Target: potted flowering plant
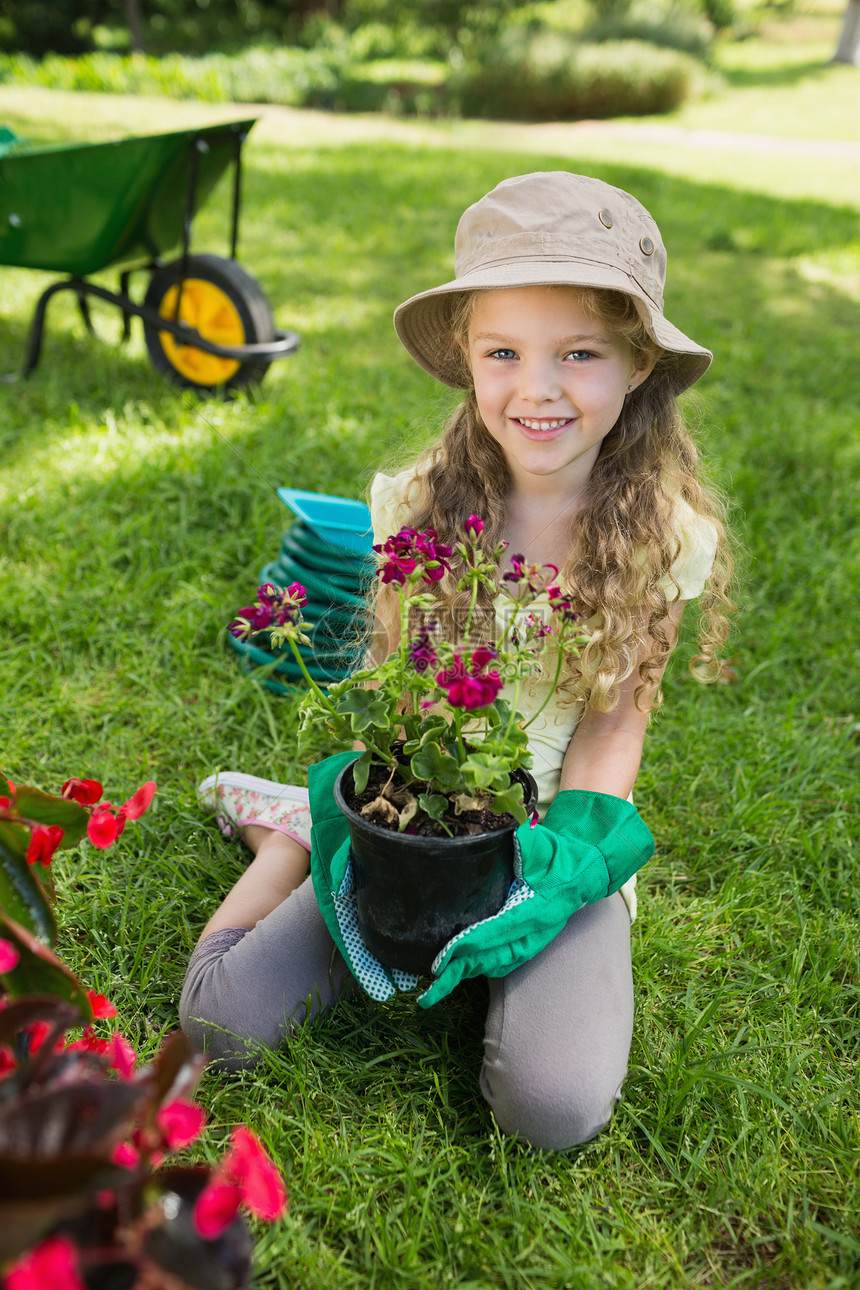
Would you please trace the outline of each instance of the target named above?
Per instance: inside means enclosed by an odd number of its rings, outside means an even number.
[[[441,889],[461,907],[432,926],[424,940],[439,946],[456,930],[500,908],[513,876],[513,831],[535,812],[536,788],[529,774],[528,728],[543,708],[526,720],[517,709],[521,688],[532,679],[553,679],[546,689],[546,704],[556,688],[566,657],[576,657],[589,636],[571,598],[557,586],[557,567],[529,565],[515,554],[499,580],[506,543],[487,553],[481,545],[482,520],[473,514],[454,548],[440,542],[435,532],[404,528],[375,546],[380,580],[396,589],[399,603],[399,644],[386,659],[366,665],[324,692],[307,672],[301,656],[303,587],[260,586],[256,603],[242,611],[229,629],[243,640],[264,634],[272,647],[290,645],[310,688],[302,707],[303,731],[324,727],[340,741],[359,741],[365,749],[342,773],[333,792],[349,821],[358,892],[359,921],[368,946],[392,966],[409,968],[398,948],[400,934],[383,936],[370,909],[386,889],[403,909],[403,894],[393,890],[395,878],[373,879],[381,849],[388,856],[394,834],[393,873],[416,888],[408,919],[426,921],[431,903],[429,855]],[[461,623],[443,624],[432,587],[448,573],[455,551],[464,570],[455,587],[469,602]],[[466,874],[464,859],[467,854],[482,856],[480,866],[489,884],[488,894],[475,904],[476,880]],[[480,599],[496,602],[491,625],[478,609]],[[440,877],[439,857],[452,856],[452,873]],[[413,957],[425,966],[429,950]]]
[[[98,780],[69,779],[58,796],[0,778],[0,1284],[4,1290],[244,1290],[250,1280],[252,1240],[239,1208],[271,1222],[285,1211],[287,1200],[279,1172],[248,1128],[236,1127],[227,1153],[215,1167],[171,1164],[165,1158],[193,1142],[205,1127],[205,1112],[190,1097],[205,1060],[180,1032],[166,1039],[154,1063],[142,1064],[123,1033],[99,1034],[98,1025],[118,1012],[105,996],[85,988],[51,949],[56,939],[52,861],[58,848],[75,846],[86,836],[98,849],[109,849],[127,824],[147,811],[157,787],[149,781],[118,808],[103,800]]]

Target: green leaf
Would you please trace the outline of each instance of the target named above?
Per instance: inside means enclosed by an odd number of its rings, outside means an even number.
[[[492,804],[492,810],[498,814],[509,813],[521,824],[526,821],[528,814],[523,800],[524,794],[523,786],[518,783],[514,783],[494,797]]]
[[[372,753],[367,749],[353,764],[353,782],[356,795],[363,793],[367,785],[372,758]]]
[[[372,726],[382,726],[387,724],[388,706],[378,698],[376,692],[357,689],[353,689],[341,697],[336,707],[338,713],[349,717],[353,731],[357,735]]]
[[[423,719],[419,728],[421,744],[424,745],[440,736],[448,731],[448,723],[437,714],[428,716]]]
[[[6,915],[46,942],[53,943],[56,938],[56,921],[48,898],[32,867],[26,861],[27,831],[0,820],[0,914]]]
[[[0,981],[11,998],[22,998],[29,995],[49,996],[68,1002],[78,1009],[84,1021],[92,1020],[92,1010],[85,990],[77,979],[48,946],[32,935],[28,929],[4,913],[0,913],[0,936],[14,944],[20,955],[19,963],[9,972],[0,975]]]
[[[435,820],[441,820],[445,814],[450,804],[448,798],[440,794],[427,793],[423,793],[418,795],[418,803],[420,808],[431,818]]]
[[[435,742],[429,742],[410,759],[410,767],[413,774],[417,779],[430,782],[432,786],[445,791],[453,790],[459,785],[461,778],[459,767],[453,757],[445,756]]]
[[[504,791],[509,783],[510,775],[509,759],[502,756],[482,752],[470,754],[462,765],[462,769],[468,783],[489,790]]]
[[[27,819],[43,825],[58,825],[63,828],[64,834],[61,844],[63,848],[75,846],[80,842],[87,830],[88,814],[81,805],[76,802],[45,793],[32,787],[21,787],[16,790],[15,801],[15,808],[20,815]]]

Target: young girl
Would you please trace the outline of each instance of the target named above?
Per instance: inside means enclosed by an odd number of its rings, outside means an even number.
[[[406,524],[454,539],[471,513],[483,517],[486,550],[504,540],[530,564],[552,563],[588,618],[593,635],[580,660],[570,661],[548,706],[528,731],[542,814],[559,793],[571,789],[628,798],[635,782],[646,728],[686,602],[701,595],[702,627],[694,672],[713,679],[725,633],[729,566],[719,505],[697,477],[697,456],[676,405],[677,395],[705,373],[712,356],[663,317],[665,253],[656,223],[631,195],[590,178],[557,171],[507,179],[463,214],[456,236],[456,279],[408,300],[395,313],[396,332],[416,361],[443,383],[468,392],[437,445],[398,476],[377,475],[370,490],[373,527],[377,542]],[[292,1029],[358,987],[330,935],[308,879],[310,822],[307,791],[226,773],[201,784],[201,800],[255,852],[253,862],[208,923],[189,965],[180,1008],[184,1030],[229,1066],[253,1060],[254,1046],[281,1044]],[[614,894],[578,909],[545,948],[506,976],[490,978],[481,1088],[502,1130],[543,1149],[565,1149],[589,1139],[607,1123],[625,1075],[633,1021],[630,924],[635,914],[635,878]],[[388,649],[395,645],[395,628],[383,588],[375,606]],[[436,588],[442,607],[456,612],[456,567]],[[526,715],[540,707],[546,692],[538,682],[519,701]]]

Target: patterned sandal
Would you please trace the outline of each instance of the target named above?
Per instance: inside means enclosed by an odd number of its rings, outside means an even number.
[[[226,837],[235,837],[247,825],[260,825],[290,836],[309,851],[311,823],[307,789],[299,786],[290,786],[235,772],[220,772],[206,778],[198,787],[197,793],[199,805],[214,816],[219,829]]]

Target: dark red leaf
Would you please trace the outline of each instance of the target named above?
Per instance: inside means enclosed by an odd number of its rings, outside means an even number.
[[[76,845],[84,835],[87,823],[87,812],[76,802],[57,796],[45,793],[37,789],[25,786],[17,789],[15,801],[18,813],[26,820],[43,825],[55,825],[64,828],[63,849]]]
[[[19,964],[3,978],[10,997],[18,999],[28,996],[54,996],[69,1002],[77,1011],[76,1023],[92,1021],[92,1011],[85,990],[70,971],[51,949],[29,931],[4,913],[0,912],[0,934],[16,946],[20,954]]]
[[[41,1086],[27,1091],[25,1096],[0,1102],[0,1197],[27,1196],[23,1188],[28,1166],[52,1163],[54,1167],[53,1193],[64,1191],[66,1171],[78,1172],[82,1163],[89,1160],[107,1165],[115,1143],[129,1134],[137,1117],[142,1116],[147,1100],[146,1086],[122,1081],[92,1078],[69,1086]]]

